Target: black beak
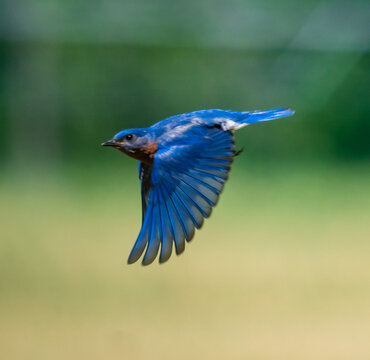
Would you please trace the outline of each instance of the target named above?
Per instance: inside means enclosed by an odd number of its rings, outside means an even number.
[[[112,139],[113,140],[109,140],[107,141],[102,143],[101,145],[104,146],[116,146],[117,144],[116,140]]]

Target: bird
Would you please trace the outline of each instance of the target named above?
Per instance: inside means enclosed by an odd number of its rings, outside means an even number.
[[[139,260],[143,253],[142,265],[150,265],[159,254],[159,263],[164,263],[171,257],[173,246],[177,255],[184,252],[185,244],[193,239],[196,229],[200,229],[205,218],[209,218],[227,181],[233,160],[240,152],[235,149],[234,140],[234,132],[247,125],[281,118],[293,115],[295,111],[288,108],[280,108],[266,111],[237,111],[213,109],[195,111],[169,117],[147,128],[126,129],[119,132],[111,139],[100,145],[112,147],[139,161],[139,177],[141,185],[142,215],[141,229],[128,259],[128,265]]]

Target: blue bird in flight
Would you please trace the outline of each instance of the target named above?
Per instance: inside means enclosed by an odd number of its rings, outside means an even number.
[[[136,262],[145,251],[142,264],[147,265],[153,262],[159,252],[159,263],[166,262],[171,256],[173,243],[177,256],[185,250],[185,241],[190,242],[194,236],[195,230],[202,227],[204,218],[208,218],[222,191],[234,158],[239,152],[235,150],[233,132],[249,124],[272,120],[293,115],[294,110],[283,108],[265,111],[249,111],[237,112],[214,109],[197,111],[173,116],[163,120],[148,128],[129,129],[119,132],[110,140],[101,145],[111,146],[139,161],[139,176],[141,183],[142,211],[142,224],[140,232],[128,259],[129,264]]]

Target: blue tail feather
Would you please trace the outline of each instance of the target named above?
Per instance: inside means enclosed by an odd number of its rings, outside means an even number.
[[[270,110],[264,111],[251,111],[241,112],[241,116],[239,122],[243,124],[249,124],[266,121],[273,120],[293,115],[295,111],[288,108],[279,108],[277,109]]]

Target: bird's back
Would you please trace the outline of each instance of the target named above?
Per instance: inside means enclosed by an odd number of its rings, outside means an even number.
[[[202,124],[206,125],[214,122],[214,119],[225,118],[237,118],[242,116],[243,112],[234,112],[229,110],[211,109],[201,110],[180,114],[169,117],[153,125],[151,128],[156,129],[162,129],[169,130],[178,126],[182,126],[191,123]]]
[[[197,141],[198,137],[206,136],[207,132],[207,128],[211,127],[223,120],[230,119],[236,119],[242,115],[242,113],[215,109],[210,109],[208,110],[202,110],[176,115],[165,119],[157,123],[150,128],[155,134],[158,141],[158,145],[166,146],[178,143],[188,143],[193,141]]]
[[[237,130],[249,124],[282,118],[294,114],[293,110],[283,108],[264,111],[247,111],[239,112],[227,110],[214,109],[202,110],[176,115],[165,119],[157,123],[150,128],[158,141],[158,146],[167,146],[183,142],[185,140],[191,142],[193,135],[202,136],[206,136],[207,132],[207,128],[218,126],[225,131],[230,131]]]

